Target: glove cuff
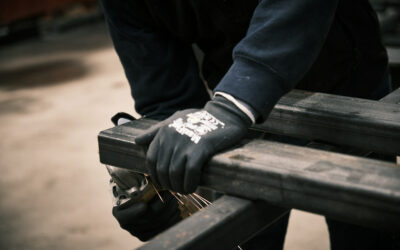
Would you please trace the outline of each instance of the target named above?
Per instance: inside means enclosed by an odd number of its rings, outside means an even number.
[[[227,99],[237,106],[236,107],[240,109],[242,111],[251,119],[253,125],[255,123],[256,117],[257,116],[256,111],[252,108],[246,103],[242,101],[237,99],[229,94],[222,92],[216,92],[214,93],[214,97],[217,96],[221,96]]]

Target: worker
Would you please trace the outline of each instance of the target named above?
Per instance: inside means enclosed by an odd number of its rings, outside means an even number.
[[[144,117],[160,120],[158,124],[137,137],[135,143],[148,146],[147,158],[151,179],[165,188],[185,194],[194,192],[199,183],[203,166],[215,153],[233,146],[243,138],[252,124],[263,122],[279,99],[293,88],[370,99],[379,99],[390,91],[386,50],[382,44],[376,15],[367,0],[336,0],[326,1],[304,0],[299,1],[283,0],[212,0],[101,0],[113,42],[132,90],[136,111]],[[113,213],[122,227],[143,240],[147,240],[178,221],[176,201],[164,192],[164,203],[157,199],[147,204],[141,203],[114,209]],[[327,219],[333,249],[383,249],[380,232]],[[244,249],[282,249],[289,215],[243,245]],[[204,55],[200,65],[193,51],[195,45]],[[212,91],[211,98],[208,90]]]

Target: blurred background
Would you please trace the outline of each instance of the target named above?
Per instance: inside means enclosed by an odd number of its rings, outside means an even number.
[[[97,145],[97,135],[100,131],[111,127],[110,117],[121,110],[135,115],[128,84],[107,32],[101,11],[96,1],[88,0],[1,0],[0,5],[0,199],[0,249],[132,249],[142,244],[120,228],[111,215],[111,197],[108,190],[108,175],[106,169],[99,161]],[[323,217],[299,211],[292,211],[285,249],[329,249],[328,233]],[[379,15],[385,43],[389,51],[392,76],[395,88],[400,82],[400,4],[396,1],[376,1],[372,2]]]

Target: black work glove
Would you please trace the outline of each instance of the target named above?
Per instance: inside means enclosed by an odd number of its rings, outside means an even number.
[[[204,164],[217,152],[230,147],[237,143],[246,135],[248,127],[252,124],[249,117],[232,103],[223,97],[218,96],[206,104],[204,108],[200,110],[190,109],[177,112],[169,118],[152,127],[136,138],[135,142],[140,145],[150,145],[147,152],[147,158],[151,179],[163,187],[184,194],[194,192],[200,181],[201,171]]]
[[[121,227],[129,232],[134,236],[138,238],[142,241],[146,241],[172,226],[181,220],[182,220],[177,200],[167,191],[164,191],[160,193],[164,201],[163,203],[157,195],[149,203],[141,202],[131,203],[127,202],[120,206],[114,207],[112,213],[119,223]]]

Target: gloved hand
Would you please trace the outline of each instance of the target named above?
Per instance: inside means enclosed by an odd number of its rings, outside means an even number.
[[[206,104],[204,108],[200,110],[190,109],[177,112],[169,118],[150,128],[140,136],[136,137],[135,142],[140,145],[150,145],[147,152],[147,159],[152,180],[156,182],[165,188],[181,193],[185,194],[194,192],[200,181],[201,170],[204,164],[217,152],[230,147],[237,143],[244,137],[251,122],[249,117],[232,103],[223,97],[218,96]]]
[[[112,213],[119,223],[121,227],[129,232],[134,236],[138,238],[142,241],[146,241],[182,220],[177,200],[167,191],[164,191],[160,193],[164,201],[163,203],[157,195],[148,203],[143,202],[133,203],[124,203],[123,205],[114,207]]]

